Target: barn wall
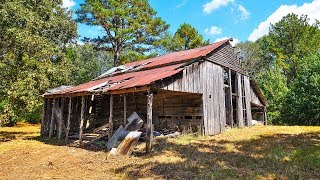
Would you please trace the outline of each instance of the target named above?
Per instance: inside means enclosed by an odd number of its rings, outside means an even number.
[[[239,72],[243,74],[246,74],[246,72],[242,67],[239,59],[234,51],[234,48],[229,44],[225,44],[216,51],[213,52],[212,55],[207,58],[208,60],[226,67],[230,68],[232,70]]]
[[[212,135],[217,134],[224,131],[226,123],[225,98],[224,86],[223,77],[223,68],[220,66],[210,62],[206,61],[205,62],[199,63],[197,62],[190,65],[185,68],[182,73],[182,77],[175,80],[162,88],[166,90],[188,92],[195,93],[199,93],[203,94],[202,98],[203,104],[203,115],[205,134],[208,135]]]

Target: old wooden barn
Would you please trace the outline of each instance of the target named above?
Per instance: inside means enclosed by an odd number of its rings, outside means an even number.
[[[129,63],[113,69],[97,78],[89,82],[73,87],[62,87],[49,91],[43,95],[44,99],[44,107],[41,131],[42,136],[68,139],[71,134],[77,134],[81,143],[85,133],[91,132],[96,128],[108,124],[110,135],[122,125],[126,125],[128,116],[134,112],[144,116],[144,125],[149,149],[153,131],[175,128],[179,131],[192,132],[200,132],[206,135],[212,135],[222,133],[228,128],[251,126],[253,122],[266,122],[266,102],[255,82],[251,81],[247,73],[242,67],[239,59],[228,39],[204,47],[172,53],[146,60]]]

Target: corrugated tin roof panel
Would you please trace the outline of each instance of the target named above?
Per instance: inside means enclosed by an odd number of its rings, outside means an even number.
[[[99,79],[95,80],[70,88],[56,92],[48,94],[44,94],[44,96],[55,95],[73,94],[77,93],[92,92],[102,92],[118,90],[142,86],[149,85],[159,80],[169,77],[183,70],[179,68],[187,62],[193,59],[199,58],[205,56],[230,40],[228,39],[210,45],[194,49],[170,53],[165,55],[141,61],[133,62],[124,65],[130,71],[124,72],[116,72],[113,74],[111,74],[107,77],[103,77]]]

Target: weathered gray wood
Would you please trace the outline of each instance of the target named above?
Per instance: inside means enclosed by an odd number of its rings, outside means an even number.
[[[146,142],[146,152],[149,153],[152,147],[153,134],[152,123],[152,113],[153,97],[153,92],[149,90],[148,92],[147,103],[147,116],[146,133],[146,137],[147,135]]]
[[[55,109],[55,103],[56,99],[54,97],[52,104],[52,108],[50,122],[49,134],[49,138],[50,140],[53,134],[53,127],[54,123]]]
[[[45,125],[46,117],[45,119],[46,115],[47,100],[48,101],[45,97],[44,99],[43,108],[42,118],[41,123],[41,133],[40,133],[42,138],[43,136],[44,138],[45,132]]]
[[[64,109],[65,99],[66,98],[62,97],[61,102],[60,114],[59,119],[58,126],[59,124],[58,131],[58,139],[61,139],[62,132],[63,120],[63,115]]]
[[[81,108],[80,121],[80,125],[79,140],[79,144],[82,145],[83,137],[84,123],[84,119],[85,103],[85,96],[82,96],[81,101]]]
[[[114,104],[114,95],[111,94],[110,97],[110,104],[109,108],[110,106],[109,113],[109,121],[110,127],[109,138],[110,138],[113,132],[113,110],[114,106],[113,108]]]
[[[124,130],[123,126],[121,125],[112,136],[108,141],[106,147],[107,145],[107,149],[109,150],[114,147],[114,146],[118,140]]]
[[[250,90],[251,90],[249,77],[248,76],[244,76],[244,87],[245,85],[244,89],[245,94],[244,97],[245,95],[246,110],[248,126],[252,126],[252,118],[251,105],[250,101],[251,103],[251,94]]]
[[[123,119],[124,126],[126,124],[127,116],[127,96],[128,95],[124,94],[124,121]]]
[[[69,98],[68,110],[67,125],[66,132],[64,133],[66,133],[65,137],[65,141],[68,141],[70,128],[71,117],[72,109],[72,97]]]
[[[231,69],[229,69],[228,72],[229,81],[228,83],[229,87],[229,91],[230,95],[229,93],[230,103],[229,101],[230,107],[230,125],[232,129],[233,127],[234,122],[233,111],[232,96],[232,86],[231,81],[232,81],[231,77],[232,79],[231,74]]]
[[[242,75],[239,73],[237,73],[236,78],[237,82],[236,86],[237,84],[236,94],[237,92],[236,102],[237,100],[237,118],[238,124],[236,124],[240,127],[243,127],[244,126],[243,111],[242,94],[241,77]]]
[[[263,107],[264,121],[264,125],[267,125],[267,111],[265,106]]]

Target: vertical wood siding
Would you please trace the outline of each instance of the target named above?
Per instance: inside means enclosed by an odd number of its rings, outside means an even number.
[[[243,127],[244,126],[243,111],[242,95],[243,96],[241,89],[242,90],[241,80],[241,76],[243,76],[239,73],[238,72],[236,76],[237,80],[236,79],[237,87],[237,101],[236,99],[237,103],[237,122],[239,127]]]
[[[224,85],[223,76],[223,68],[220,66],[210,62],[206,61],[205,62],[199,63],[197,62],[190,65],[185,68],[182,73],[182,77],[163,87],[162,88],[166,90],[188,92],[195,93],[199,93],[203,94],[202,98],[203,102],[203,115],[205,134],[208,135],[212,135],[220,133],[225,130],[226,122],[225,99]]]
[[[244,84],[245,88],[244,86],[246,101],[246,106],[247,116],[248,126],[252,126],[252,121],[251,106],[251,95],[250,91],[251,87],[250,86],[250,82],[249,77],[245,76],[244,77]]]

